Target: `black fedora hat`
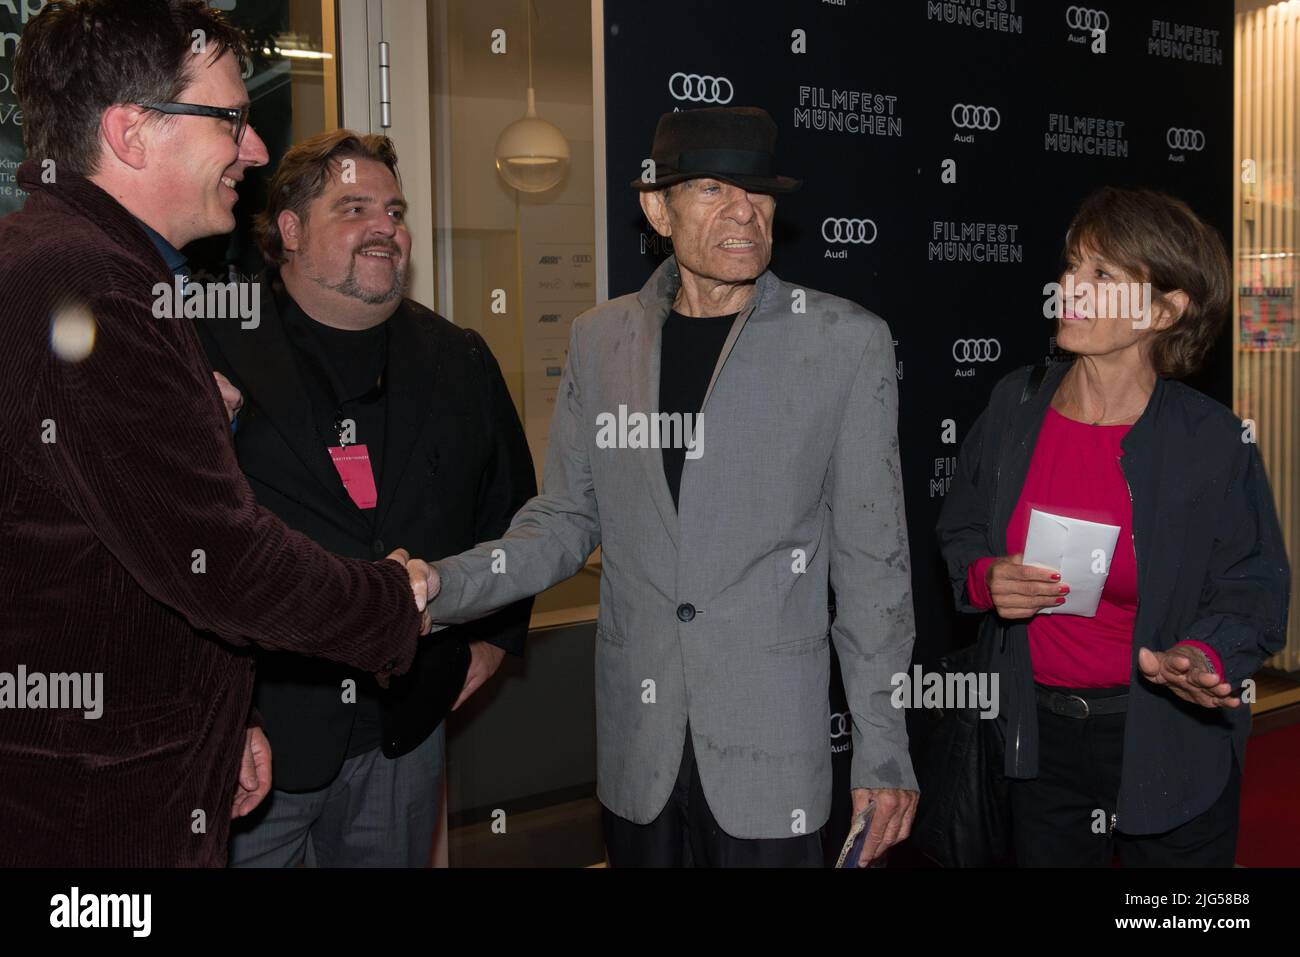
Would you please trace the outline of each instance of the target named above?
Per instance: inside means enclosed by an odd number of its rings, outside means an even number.
[[[658,121],[651,154],[654,176],[650,182],[638,178],[630,184],[641,191],[657,190],[685,180],[704,177],[717,179],[753,192],[782,193],[797,189],[802,181],[774,173],[774,148],[777,132],[776,124],[764,109],[751,107],[717,107],[664,113]]]

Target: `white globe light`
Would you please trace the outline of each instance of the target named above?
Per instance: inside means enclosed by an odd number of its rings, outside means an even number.
[[[544,192],[559,184],[567,173],[570,160],[570,150],[566,139],[558,128],[536,116],[534,89],[528,88],[528,107],[525,116],[511,124],[500,134],[495,147],[496,167],[503,179],[512,187],[523,192]]]

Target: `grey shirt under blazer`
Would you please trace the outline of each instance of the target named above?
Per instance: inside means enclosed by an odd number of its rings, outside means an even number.
[[[719,825],[734,838],[782,838],[821,827],[830,815],[831,785],[827,585],[836,591],[837,617],[829,631],[841,663],[853,723],[852,787],[916,787],[903,712],[891,706],[891,677],[908,668],[915,633],[897,433],[897,384],[891,334],[884,321],[850,301],[781,281],[769,270],[758,279],[750,306],[735,319],[704,400],[702,455],[685,460],[678,513],[670,497],[660,447],[612,448],[597,442],[599,415],[658,411],[661,329],[681,282],[674,258],[661,264],[639,293],[610,300],[575,319],[551,425],[542,493],[521,508],[504,537],[435,564],[443,585],[431,607],[437,624],[456,624],[485,614],[575,575],[598,544],[603,548],[595,660],[599,798],[615,815],[648,824],[664,809],[677,776],[688,719],[703,789]]]

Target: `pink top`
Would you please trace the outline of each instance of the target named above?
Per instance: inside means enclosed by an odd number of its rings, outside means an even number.
[[[1118,526],[1120,531],[1108,576],[1095,617],[1037,614],[1029,621],[1028,632],[1034,679],[1041,684],[1073,688],[1098,688],[1130,684],[1133,627],[1137,608],[1137,567],[1131,532],[1132,500],[1119,460],[1123,452],[1120,444],[1131,425],[1095,426],[1066,418],[1049,407],[1042,425],[1025,482],[1006,530],[1008,554],[1023,553],[1031,509]],[[967,593],[975,607],[993,608],[986,577],[993,556],[975,561],[968,572]],[[1212,649],[1201,643],[1186,642],[1205,651],[1217,673],[1221,666]]]

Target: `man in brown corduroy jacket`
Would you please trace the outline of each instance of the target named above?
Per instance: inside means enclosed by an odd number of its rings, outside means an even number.
[[[199,0],[83,0],[47,6],[27,27],[14,64],[28,159],[18,171],[18,185],[30,194],[24,209],[0,223],[0,564],[0,866],[223,865],[230,818],[250,812],[270,786],[269,748],[259,729],[249,727],[253,669],[249,643],[327,658],[375,673],[381,683],[408,669],[428,619],[422,615],[428,567],[400,551],[378,563],[336,558],[256,504],[233,454],[225,408],[191,322],[156,307],[185,261],[177,251],[193,239],[231,231],[237,184],[247,168],[267,163],[267,149],[247,124],[248,97],[239,74],[244,37]]]

